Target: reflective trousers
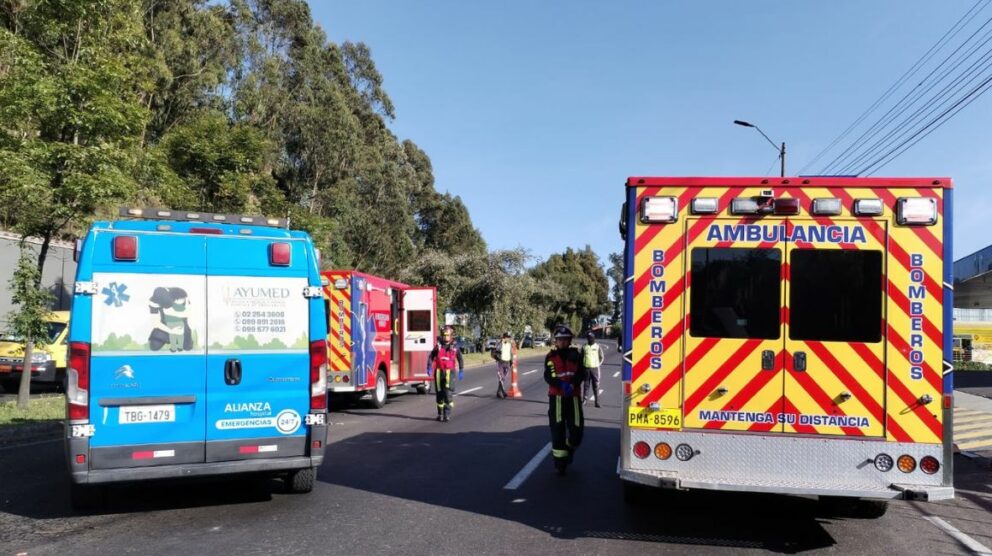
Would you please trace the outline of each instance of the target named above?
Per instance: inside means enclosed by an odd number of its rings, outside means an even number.
[[[452,384],[452,376],[453,370],[439,370],[434,371],[434,382],[438,415],[450,416],[453,406],[453,398],[451,386]]]
[[[556,462],[562,461],[570,464],[572,454],[581,444],[584,428],[584,417],[580,397],[555,396],[551,395],[549,399],[549,423],[551,431],[552,445],[552,456]]]

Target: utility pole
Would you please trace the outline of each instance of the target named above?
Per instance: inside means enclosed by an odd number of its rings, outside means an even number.
[[[785,168],[786,146],[785,142],[782,142],[780,147],[773,141],[757,126],[748,122],[740,120],[734,120],[733,124],[756,129],[779,153],[781,168],[781,176],[785,177]]]

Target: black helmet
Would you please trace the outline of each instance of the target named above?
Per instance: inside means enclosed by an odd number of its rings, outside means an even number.
[[[511,333],[507,331],[502,334],[502,338],[512,338],[512,334]]]
[[[586,338],[590,340],[594,340],[595,339],[595,335],[593,332],[589,332],[586,334]]]
[[[554,338],[567,338],[571,339],[574,335],[571,330],[571,329],[566,326],[562,325],[556,328],[554,332]]]

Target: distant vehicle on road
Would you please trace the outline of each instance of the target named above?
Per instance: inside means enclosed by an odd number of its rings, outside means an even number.
[[[483,350],[490,351],[498,347],[502,339],[495,337],[488,337],[485,342]]]
[[[534,347],[545,347],[550,345],[550,335],[546,333],[542,333],[534,336],[533,343]]]
[[[427,374],[427,359],[435,344],[438,330],[434,287],[417,287],[351,270],[322,271],[325,300],[327,304],[329,353],[328,389],[333,394],[351,395],[369,393],[372,406],[380,408],[386,404],[388,391],[399,386],[413,386],[421,394],[426,393],[430,379]]]
[[[36,344],[32,355],[31,370],[31,382],[62,385],[65,381],[69,311],[55,311],[46,316],[47,335],[43,345]],[[10,394],[17,391],[22,373],[25,343],[22,338],[8,334],[0,338],[0,386]]]
[[[74,506],[99,505],[105,484],[184,477],[256,473],[281,474],[290,492],[310,492],[327,443],[326,408],[327,330],[316,251],[307,233],[287,230],[285,220],[160,210],[122,209],[124,220],[93,223],[80,246],[68,342],[66,450]]]
[[[474,353],[479,352],[477,342],[465,336],[457,336],[456,338],[459,348],[464,353]]]

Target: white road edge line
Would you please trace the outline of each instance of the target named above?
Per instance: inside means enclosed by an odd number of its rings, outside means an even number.
[[[454,396],[457,396],[469,393],[483,389],[483,387],[482,386],[478,386],[467,390],[455,392]]]
[[[618,371],[612,375],[614,379],[620,376],[620,372]]]
[[[550,454],[552,445],[550,441],[503,487],[506,490],[515,490],[522,485],[544,459]]]
[[[522,375],[526,375],[531,374],[538,371],[540,369],[533,369],[522,373]]]
[[[942,519],[938,517],[930,515],[923,515],[924,518],[937,526],[950,536],[975,553],[981,555],[992,555],[992,549],[988,548],[951,525]]]

